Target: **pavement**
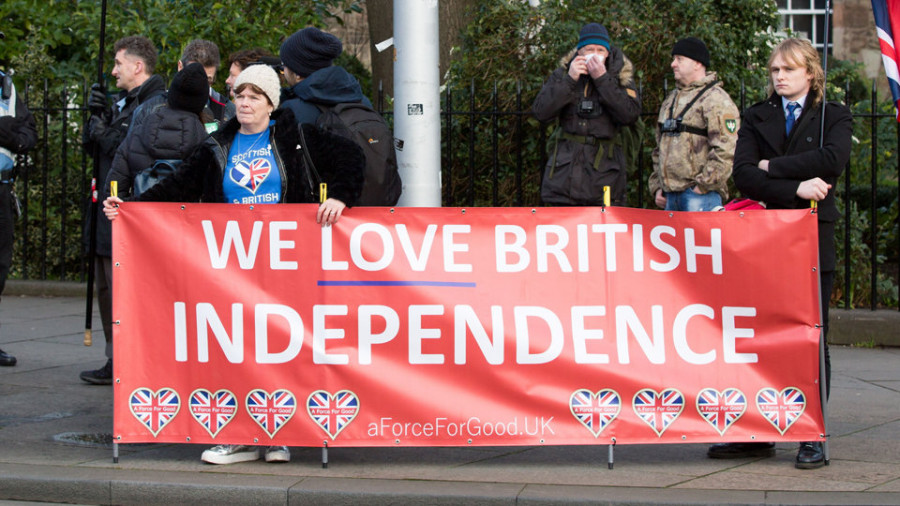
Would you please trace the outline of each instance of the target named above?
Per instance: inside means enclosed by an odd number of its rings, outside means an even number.
[[[856,325],[868,332],[852,346],[832,345],[833,381],[829,411],[831,465],[815,470],[794,469],[795,444],[778,444],[775,457],[716,461],[705,457],[706,445],[620,445],[614,448],[614,468],[608,468],[608,446],[416,448],[330,448],[327,468],[323,468],[321,448],[292,448],[291,463],[271,465],[261,461],[219,466],[204,464],[199,459],[205,445],[179,444],[118,445],[119,462],[113,463],[112,428],[112,388],[82,383],[77,374],[104,365],[102,330],[94,332],[95,346],[83,347],[85,301],[82,292],[58,290],[56,296],[34,295],[50,291],[9,283],[0,305],[0,347],[18,357],[18,366],[0,368],[0,504],[66,503],[85,504],[464,504],[544,505],[571,504],[841,504],[900,505],[900,347],[900,316],[897,311],[875,312],[857,310],[838,314],[839,327],[850,333]],[[92,327],[101,329],[96,311]],[[858,318],[869,323],[852,324]]]

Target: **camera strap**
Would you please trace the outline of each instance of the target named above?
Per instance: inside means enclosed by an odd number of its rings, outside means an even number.
[[[705,93],[707,91],[716,85],[720,81],[716,80],[706,86],[698,93],[694,97],[681,111],[676,119],[676,121],[684,131],[698,135],[707,136],[709,132],[705,128],[703,129],[688,125],[683,125],[681,124],[686,113]],[[669,119],[672,119],[672,115],[674,111],[674,106],[677,101],[677,90],[676,92],[676,96],[670,105],[669,112]]]

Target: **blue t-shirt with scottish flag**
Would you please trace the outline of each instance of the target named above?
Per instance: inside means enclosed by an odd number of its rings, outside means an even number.
[[[231,145],[225,169],[223,188],[226,203],[247,204],[260,204],[279,203],[282,198],[282,187],[281,174],[276,164],[269,140],[269,128],[260,133],[250,135],[238,133]]]

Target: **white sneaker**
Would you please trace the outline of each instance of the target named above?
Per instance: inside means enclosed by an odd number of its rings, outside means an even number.
[[[290,452],[287,446],[271,446],[266,449],[265,455],[265,462],[290,462]]]
[[[219,445],[204,451],[201,457],[202,461],[213,464],[229,464],[248,461],[258,460],[261,456],[257,447],[241,445]]]

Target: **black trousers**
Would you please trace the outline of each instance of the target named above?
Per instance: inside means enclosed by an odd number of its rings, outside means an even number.
[[[15,224],[17,219],[15,198],[12,193],[12,189],[10,185],[6,183],[0,183],[0,294],[2,294],[10,270],[13,253]]]
[[[106,343],[105,354],[107,358],[113,359],[113,353],[112,312],[112,266],[111,257],[97,255],[95,258],[95,288],[99,307],[100,317]],[[102,215],[101,219],[106,219]]]

